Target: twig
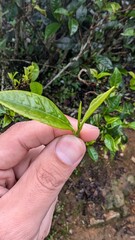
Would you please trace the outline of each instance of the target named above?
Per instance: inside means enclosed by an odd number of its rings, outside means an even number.
[[[81,77],[82,73],[88,74],[87,73],[87,69],[83,69],[85,68],[81,69],[78,75],[78,80],[88,86],[92,84],[90,82],[86,80]]]
[[[53,84],[51,83],[53,82],[62,75],[62,73],[66,71],[66,69],[67,69],[71,66],[73,65],[73,60],[70,62],[62,69],[60,71],[56,76],[55,74],[55,77],[51,79],[49,83],[45,85],[47,86],[44,87],[45,90],[49,85]]]
[[[98,95],[99,94],[94,91],[87,91],[89,92],[85,93],[85,97],[86,97],[90,94],[92,94],[98,96]]]
[[[3,60],[0,59],[0,62],[8,64],[6,63],[10,62],[21,62],[29,64],[31,64],[32,61],[29,61],[20,59],[10,58],[12,59],[5,60],[1,59]]]
[[[0,1],[0,37],[2,33],[2,15],[3,17],[2,9],[2,5]]]
[[[1,91],[5,90],[4,89],[5,75],[5,70],[3,66],[1,73]]]
[[[15,41],[14,52],[14,56],[17,56],[18,54],[19,48],[19,44],[20,40],[19,42],[20,38],[20,23],[16,25],[15,30]]]
[[[49,60],[47,60],[47,62],[46,60],[44,64],[43,64],[41,69],[40,70],[40,74],[44,72],[45,68],[48,68],[49,66]]]
[[[58,72],[58,74],[57,74],[48,82],[44,88],[45,89],[50,85],[57,79],[70,67],[76,62],[78,61],[90,43],[91,37],[90,35],[87,39],[86,43],[83,45],[81,47],[80,51],[78,55],[72,59],[71,60],[67,65]]]

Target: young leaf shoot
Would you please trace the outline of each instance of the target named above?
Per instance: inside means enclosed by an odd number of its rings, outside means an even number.
[[[77,131],[77,135],[79,135],[80,132],[83,126],[83,125],[88,119],[95,111],[106,99],[115,88],[116,87],[113,87],[111,88],[107,91],[106,92],[99,95],[94,99],[92,101],[89,106],[89,107],[84,116],[82,120],[79,125],[79,127]]]
[[[63,113],[61,111],[52,101],[47,98],[31,92],[18,90],[10,90],[6,91],[1,91],[0,94],[0,103],[4,106],[8,108],[21,115],[30,119],[36,120],[51,126],[57,128],[74,131],[74,130],[70,123]]]
[[[101,94],[97,97],[90,103],[89,107],[81,121],[82,109],[82,103],[81,101],[79,106],[78,113],[78,128],[76,132],[75,131],[69,121],[59,108],[50,100],[47,98],[31,92],[23,91],[19,90],[15,90],[1,91],[0,94],[0,104],[21,115],[27,118],[39,121],[46,124],[56,128],[68,130],[70,130],[77,136],[79,136],[81,130],[83,126],[83,125],[94,112],[105,100],[114,89],[116,87],[112,87],[107,91],[106,92]]]

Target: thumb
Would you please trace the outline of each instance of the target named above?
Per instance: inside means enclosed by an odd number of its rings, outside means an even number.
[[[3,199],[4,203],[4,207],[10,216],[9,219],[12,219],[16,217],[15,212],[20,212],[17,216],[17,222],[22,222],[24,229],[24,225],[34,227],[33,224],[40,226],[40,224],[47,213],[50,207],[57,197],[62,187],[73,171],[81,160],[85,153],[85,146],[84,142],[80,139],[74,136],[67,135],[62,137],[57,138],[53,141],[43,150],[35,161],[31,165],[25,173],[16,184],[8,193],[4,195]],[[8,205],[9,201],[7,200],[10,199],[10,208]],[[32,221],[32,224],[28,224],[28,221]]]

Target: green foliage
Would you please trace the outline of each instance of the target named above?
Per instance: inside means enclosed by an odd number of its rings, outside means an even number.
[[[99,72],[95,69],[90,68],[90,74],[95,78],[98,80],[107,76],[110,76],[111,74],[112,73],[106,72],[97,73]],[[112,86],[113,86],[113,85],[112,84]]]
[[[130,28],[126,28],[122,34],[123,36],[130,37],[134,37],[135,35],[135,29],[132,27],[128,27]]]
[[[117,142],[115,142],[114,138],[112,136],[108,134],[107,133],[104,137],[104,142],[106,147],[112,152],[114,152],[118,150],[117,146]]]
[[[42,83],[41,85],[39,82],[31,82],[30,84],[30,88],[31,92],[36,93],[40,95],[42,95],[43,89]]]
[[[78,129],[79,129],[81,121],[82,111],[82,102],[80,102],[78,112]]]
[[[36,63],[32,63],[30,66],[26,67],[24,67],[24,73],[22,77],[22,78],[24,82],[32,82],[36,80],[38,78],[39,74],[39,68],[37,64]]]
[[[37,79],[39,75],[39,66],[35,63],[33,62],[30,66],[26,67],[24,67],[24,74],[18,79],[20,80],[16,79],[16,74],[17,76],[18,72],[12,73],[8,73],[8,75],[10,79],[11,80],[14,87],[15,88],[19,89],[22,84],[27,84],[30,88],[31,92],[37,93],[37,94],[41,95],[43,91],[43,87],[41,83],[35,82]]]
[[[5,114],[3,118],[2,124],[2,128],[4,128],[8,126],[12,121],[12,119],[9,115]]]
[[[15,114],[13,111],[9,110],[1,105],[0,106],[0,124],[2,128],[5,128],[6,127],[14,120]]]
[[[56,9],[61,7],[62,3],[62,1],[60,0],[51,0],[50,3],[50,5],[52,13],[53,13],[57,10]]]
[[[121,84],[122,80],[122,75],[118,68],[115,68],[113,74],[111,76],[109,82],[110,80],[110,86],[120,87],[118,86]]]
[[[12,82],[14,86],[16,86],[21,82],[19,80],[15,78],[18,73],[19,72],[15,72],[13,73],[8,73],[8,76]]]
[[[58,23],[56,22],[52,22],[54,23],[50,23],[46,28],[45,33],[45,40],[46,40],[51,37],[57,32],[61,25]]]
[[[112,14],[116,14],[118,11],[119,9],[120,11],[121,7],[119,3],[113,2],[109,2],[105,4],[105,8],[104,9],[108,11],[108,12]]]
[[[126,60],[133,61],[131,54],[135,52],[135,48],[133,43],[134,39],[134,34],[135,16],[132,4],[132,1],[126,3],[114,1],[112,2],[106,0],[104,1],[101,0],[93,1],[88,5],[86,0],[72,0],[68,1],[54,0],[44,0],[22,1],[18,2],[14,1],[4,1],[2,5],[2,18],[1,20],[3,24],[2,32],[0,36],[0,43],[1,59],[5,59],[15,58],[22,59],[26,58],[36,62],[38,61],[43,64],[44,61],[51,60],[59,51],[61,57],[61,51],[70,51],[70,57],[74,57],[79,50],[81,44],[85,42],[87,36],[91,33],[91,42],[89,52],[90,53],[89,62],[92,68],[96,68],[100,71],[107,71],[114,68],[115,63],[119,61],[123,62],[127,64]],[[117,55],[117,49],[121,49],[121,46],[123,46],[124,57],[121,53]],[[63,43],[61,49],[61,44],[58,43],[66,40],[67,38],[70,46],[67,49],[67,42]],[[57,65],[58,69],[61,65]]]
[[[95,59],[96,64],[99,71],[101,72],[113,69],[112,61],[107,57],[106,56],[98,55],[97,55]]]
[[[109,152],[111,157],[113,158],[114,157],[116,152],[120,150],[120,149],[123,150],[124,146],[124,145],[127,141],[127,138],[124,132],[124,128],[128,128],[135,129],[135,122],[131,122],[127,123],[126,118],[135,112],[132,103],[131,105],[127,103],[122,104],[122,94],[121,96],[119,92],[116,92],[114,96],[113,93],[106,101],[104,105],[100,110],[100,112],[96,112],[92,118],[90,118],[90,123],[95,125],[99,127],[100,131],[100,135],[99,142],[104,146],[104,150],[105,152]]]
[[[130,89],[135,90],[135,73],[131,71],[130,70],[129,74],[132,78],[130,80]]]
[[[68,25],[69,30],[70,32],[70,36],[74,35],[77,31],[79,27],[79,24],[77,20],[73,18],[69,18]]]
[[[49,24],[46,28],[45,33],[45,38],[46,40],[51,37],[55,35],[58,30],[64,25],[67,25],[68,27],[70,36],[74,35],[77,32],[79,28],[79,23],[77,19],[73,17],[74,13],[73,15],[74,12],[68,10],[62,7],[56,8],[56,5],[54,4],[52,13],[54,17],[57,22],[53,22]],[[78,14],[79,16],[79,13]]]
[[[34,4],[34,9],[38,11],[43,15],[46,16],[46,10],[41,8],[40,6],[36,4],[35,6]]]
[[[126,127],[130,128],[134,130],[135,130],[135,120],[134,122],[128,123]]]
[[[64,8],[61,7],[61,8],[56,9],[54,13],[56,14],[60,14],[65,16],[69,16],[69,12]]]
[[[92,146],[88,146],[87,149],[87,151],[91,159],[95,162],[97,162],[99,157],[98,154],[98,153],[94,147]]]

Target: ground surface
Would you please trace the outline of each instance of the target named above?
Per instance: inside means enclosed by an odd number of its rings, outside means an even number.
[[[100,160],[98,164],[91,163],[91,162],[87,155],[85,157],[79,168],[75,172],[67,183],[60,196],[53,222],[52,230],[49,237],[46,239],[51,240],[116,240],[126,240],[135,239],[135,131],[127,130],[126,133],[128,137],[128,141],[124,153],[120,153],[116,156],[114,161],[110,162],[108,158],[101,155]]]

